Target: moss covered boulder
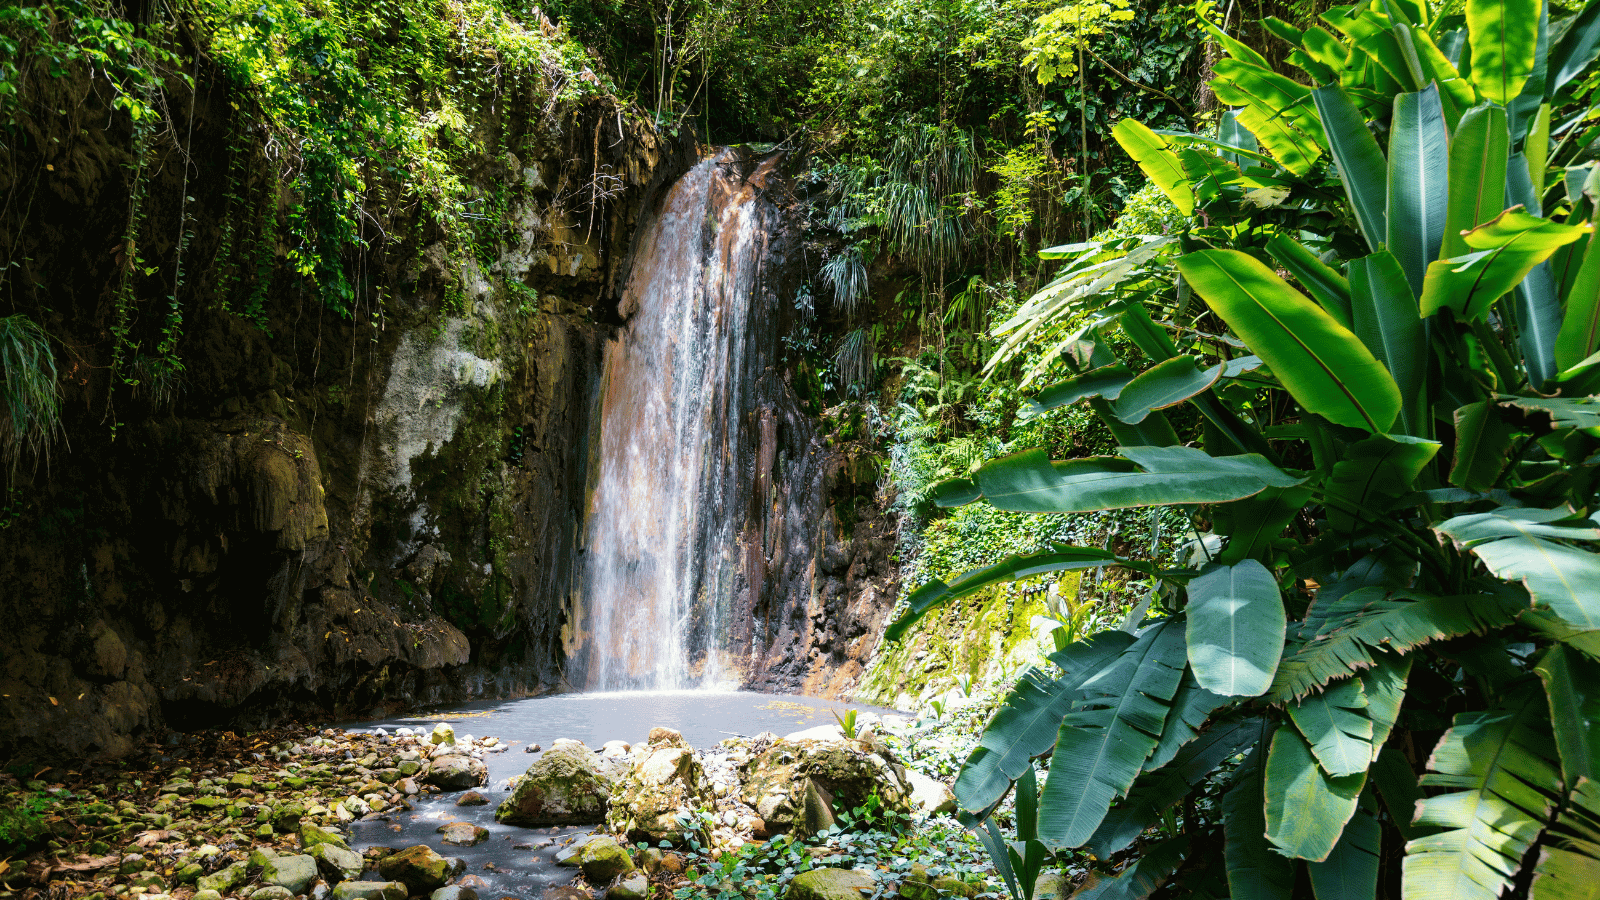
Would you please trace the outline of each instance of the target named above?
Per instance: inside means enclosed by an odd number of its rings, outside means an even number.
[[[865,893],[874,890],[877,884],[870,875],[859,871],[834,868],[817,868],[796,875],[785,895],[785,900],[861,900]]]
[[[626,848],[613,838],[605,836],[599,836],[585,843],[579,851],[580,866],[585,878],[593,885],[602,886],[609,885],[617,879],[634,871],[635,865]]]
[[[885,809],[909,815],[911,790],[907,772],[869,732],[863,740],[780,740],[743,766],[740,799],[756,810],[770,834],[793,830],[805,836],[830,824],[838,814],[860,807],[875,793]]]
[[[715,796],[703,768],[690,748],[673,732],[635,751],[635,761],[612,794],[606,822],[611,831],[628,836],[631,840],[655,843],[662,840],[679,841],[686,836],[678,816],[714,806]]]
[[[380,859],[378,867],[383,877],[392,881],[404,883],[412,895],[425,894],[444,885],[450,877],[451,862],[426,846],[418,845]]]
[[[593,753],[580,742],[558,746],[543,754],[518,781],[512,793],[495,811],[496,820],[504,824],[527,826],[601,824],[605,819],[614,784],[597,764]]]

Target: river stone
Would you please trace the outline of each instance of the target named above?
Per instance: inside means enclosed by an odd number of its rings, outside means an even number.
[[[258,888],[249,894],[249,900],[291,900],[295,893],[286,887],[278,885],[267,885]]]
[[[297,801],[290,801],[277,806],[271,814],[270,822],[274,829],[281,833],[287,833],[295,831],[298,827],[302,818],[305,814],[305,806]]]
[[[430,900],[478,900],[478,893],[472,887],[460,885],[452,885],[438,889],[432,893]]]
[[[402,882],[344,881],[334,886],[331,900],[406,900],[408,893],[407,887]]]
[[[317,861],[312,855],[285,855],[270,860],[263,866],[261,878],[264,883],[278,885],[288,889],[293,894],[303,893],[317,876]]]
[[[580,864],[584,876],[591,884],[600,885],[610,884],[620,876],[633,872],[635,867],[626,849],[610,836],[598,836],[584,844],[579,854]]]
[[[219,893],[226,894],[246,877],[247,873],[245,864],[241,862],[236,862],[210,875],[201,876],[197,881],[197,890],[202,891],[215,891]]]
[[[311,823],[302,822],[300,829],[301,847],[308,851],[319,844],[331,844],[348,851],[351,849],[343,836],[336,832],[321,828]]]
[[[417,845],[380,859],[378,866],[380,873],[387,879],[403,882],[412,894],[425,894],[444,885],[450,876],[450,862],[427,846]]]
[[[222,895],[218,892],[214,890],[208,890],[204,891],[200,891],[194,894],[192,900],[222,900]]]
[[[886,748],[875,750],[865,741],[789,741],[783,738],[742,766],[740,799],[754,809],[769,833],[779,833],[801,825],[802,837],[843,812],[862,806],[875,793],[887,809],[907,815],[910,811],[907,771],[889,756]]]
[[[1034,900],[1064,900],[1073,893],[1071,880],[1065,873],[1057,872],[1046,872],[1041,874],[1036,878],[1034,893]]]
[[[446,723],[439,723],[433,730],[429,738],[429,743],[436,745],[453,745],[457,742],[452,726]]]
[[[603,823],[613,785],[597,765],[591,752],[581,743],[573,742],[554,747],[531,765],[512,793],[495,811],[496,820],[505,824],[524,826],[538,826]]]
[[[309,855],[316,860],[318,868],[331,884],[359,877],[365,866],[362,856],[343,846],[329,842],[310,847]]]
[[[898,896],[904,900],[939,900],[952,897],[967,898],[976,894],[976,886],[968,884],[950,875],[929,876],[925,865],[918,864],[913,866],[911,871],[899,887]]]
[[[635,871],[623,877],[610,887],[606,894],[606,900],[646,900],[650,885],[648,880],[642,872]]]
[[[435,757],[428,773],[423,780],[446,790],[462,790],[483,784],[487,779],[487,770],[483,763],[468,756],[453,754]]]
[[[458,798],[456,802],[456,806],[480,806],[485,805],[489,802],[486,796],[476,791],[467,791]]]
[[[906,770],[910,789],[910,803],[913,810],[924,815],[928,815],[953,812],[956,807],[956,800],[950,787],[941,781],[914,770]]]
[[[443,835],[442,839],[444,843],[456,846],[474,846],[488,839],[489,833],[487,829],[467,822],[453,822],[439,827],[436,831]]]
[[[679,821],[680,814],[691,814],[699,807],[711,807],[715,802],[715,796],[702,766],[688,747],[667,743],[652,743],[637,754],[631,768],[623,777],[611,797],[607,819],[608,831],[629,836],[629,840],[656,843],[663,840],[678,842],[685,838],[685,828]]]
[[[859,871],[834,868],[817,868],[796,875],[785,895],[785,900],[862,900],[863,894],[874,889],[876,885],[873,877]]]

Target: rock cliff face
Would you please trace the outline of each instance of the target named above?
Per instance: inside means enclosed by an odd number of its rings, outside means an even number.
[[[123,364],[142,384],[112,384],[108,371],[121,310],[147,326],[168,314],[157,284],[142,284],[129,302],[118,303],[127,260],[119,257],[130,208],[132,140],[87,78],[64,78],[32,102],[41,109],[70,101],[75,115],[38,125],[0,157],[0,230],[12,267],[0,315],[27,314],[50,332],[63,375],[63,438],[35,469],[27,460],[9,479],[0,557],[0,755],[29,746],[73,754],[119,754],[156,728],[249,723],[289,713],[364,714],[379,705],[551,689],[561,682],[561,603],[571,591],[599,343],[616,320],[615,299],[636,223],[693,154],[603,98],[541,110],[538,97],[503,103],[498,114],[473,123],[505,151],[469,161],[477,191],[503,205],[510,227],[472,248],[451,247],[429,222],[374,208],[381,230],[362,259],[348,318],[298,290],[282,244],[263,243],[265,296],[256,323],[229,312],[220,261],[240,193],[282,196],[270,164],[240,187],[235,96],[202,67],[198,92],[174,86],[168,96],[176,128],[193,127],[189,158],[174,141],[156,142],[142,191],[142,258],[159,280],[181,249],[193,261],[182,294],[181,372],[156,372],[146,359]]]
[[[28,133],[0,150],[0,246],[9,248],[10,280],[0,283],[0,315],[25,314],[48,330],[62,374],[62,438],[36,467],[30,459],[9,476],[0,506],[0,756],[23,751],[115,756],[166,728],[249,725],[289,715],[363,715],[382,707],[563,688],[562,624],[571,611],[603,340],[622,321],[617,306],[638,224],[696,154],[690,142],[668,139],[606,97],[547,106],[540,97],[508,98],[470,128],[499,150],[468,159],[471,186],[509,224],[465,248],[410,208],[369,203],[368,249],[356,255],[348,316],[307,295],[292,273],[292,246],[261,240],[255,306],[240,315],[237,264],[225,264],[242,195],[279,207],[288,188],[219,75],[198,64],[198,90],[168,86],[169,123],[191,141],[156,140],[137,182],[133,137],[88,76],[60,78],[28,101],[38,110],[70,105],[72,116],[32,116]],[[747,544],[755,583],[742,588],[732,638],[752,687],[839,694],[853,686],[894,595],[889,541],[854,511],[877,477],[827,446],[769,353],[756,459]],[[144,356],[112,366],[119,328],[158,333],[180,308],[179,369]],[[129,280],[128,210],[137,208],[144,274]],[[774,346],[787,322],[775,312],[758,338]],[[181,284],[164,283],[180,254],[189,261]]]

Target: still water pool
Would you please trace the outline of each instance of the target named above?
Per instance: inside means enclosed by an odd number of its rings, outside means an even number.
[[[484,880],[475,888],[484,900],[506,897],[536,900],[547,887],[572,881],[576,870],[555,865],[556,853],[592,830],[586,827],[528,828],[499,825],[494,820],[494,809],[510,792],[506,780],[524,772],[540,755],[526,751],[534,744],[546,749],[559,738],[579,740],[595,750],[607,741],[641,742],[656,725],[677,729],[694,748],[705,748],[734,735],[752,736],[768,730],[780,735],[835,722],[833,713],[853,708],[883,714],[893,711],[819,698],[695,690],[570,694],[510,701],[480,702],[421,715],[348,725],[351,731],[408,728],[427,734],[437,723],[450,723],[458,738],[493,736],[508,745],[508,751],[481,755],[489,774],[488,784],[477,790],[489,799],[487,806],[456,807],[460,792],[420,796],[413,811],[398,810],[351,824],[351,835],[358,850],[373,846],[401,848],[423,843],[466,862],[468,874]],[[436,831],[441,825],[459,820],[487,828],[490,839],[472,848],[445,845]]]

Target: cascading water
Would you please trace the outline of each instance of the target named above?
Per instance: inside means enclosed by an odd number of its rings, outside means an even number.
[[[606,348],[603,371],[598,471],[592,490],[585,527],[579,650],[568,673],[575,685],[591,690],[707,687],[729,681],[737,667],[724,658],[731,597],[740,567],[739,533],[752,473],[737,471],[748,464],[753,438],[747,387],[754,379],[749,325],[766,242],[764,207],[755,189],[761,169],[748,180],[740,175],[730,150],[700,162],[670,190],[659,217],[641,234],[633,269],[618,307],[629,323]]]

